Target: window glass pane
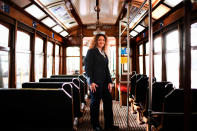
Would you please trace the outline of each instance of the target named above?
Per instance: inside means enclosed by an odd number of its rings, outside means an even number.
[[[30,35],[26,33],[21,31],[17,31],[17,39],[16,46],[16,50],[30,50]]]
[[[49,79],[52,74],[52,61],[53,57],[51,55],[47,55],[47,76]]]
[[[8,52],[2,51],[0,51],[0,88],[8,88],[8,83],[9,69],[8,54]]]
[[[55,45],[55,55],[58,56],[59,56],[59,45]]]
[[[29,74],[30,68],[29,70],[30,64],[30,55],[26,53],[16,53],[16,69],[17,67],[16,73],[17,79],[16,77],[17,86],[16,84],[17,88],[22,88],[22,83],[25,82],[29,82]]]
[[[0,40],[0,46],[3,46],[8,47],[9,31],[10,30],[6,27],[0,24],[0,37],[1,35]]]
[[[171,81],[176,88],[179,88],[179,54],[177,53],[167,53],[166,58],[167,68],[166,66],[167,70],[167,81]]]
[[[143,57],[141,55],[139,58],[139,65],[140,69],[139,67],[140,71],[139,70],[140,74],[143,74]]]
[[[157,81],[161,81],[161,67],[162,69],[161,63],[162,63],[161,59],[161,55],[154,55],[154,74],[156,78]]]
[[[191,53],[191,88],[197,88],[197,82],[196,78],[197,72],[197,50],[192,50]]]
[[[47,44],[47,55],[52,55],[53,48],[53,44],[52,43],[48,41]]]
[[[35,43],[35,50],[36,54],[44,53],[43,52],[43,46],[44,42],[41,38],[37,37],[36,36]]]
[[[83,46],[83,56],[86,56],[87,52],[89,48],[88,46]]]
[[[35,55],[35,81],[38,82],[39,82],[39,79],[43,77],[43,54],[39,54],[41,55]]]
[[[123,69],[122,73],[123,71],[123,73],[127,72],[127,63],[123,64],[122,63]]]
[[[55,60],[55,75],[58,75],[59,73],[59,56],[57,57],[56,55]]]
[[[139,47],[139,55],[143,55],[143,46],[142,43]]]
[[[179,48],[179,39],[178,41],[179,38],[177,29],[176,31],[173,31],[167,34],[166,37],[166,50],[178,50]]]
[[[80,56],[80,48],[78,47],[67,47],[66,50],[66,56]]]
[[[158,38],[154,39],[154,52],[161,52],[161,37],[156,37]]]
[[[116,65],[116,46],[111,46],[110,49],[109,63],[109,67],[112,77],[115,77]]]
[[[146,68],[146,75],[149,76],[149,56],[145,56]]]
[[[195,23],[191,25],[191,46],[197,46],[197,36],[196,38],[197,30],[197,23]]]
[[[146,44],[146,54],[149,54],[149,49],[150,47],[148,41]]]
[[[75,71],[79,71],[80,69],[80,57],[67,57],[66,60],[67,69],[67,73],[68,75],[73,74],[75,74]]]
[[[52,74],[52,66],[53,64],[52,65],[53,59],[52,53],[53,49],[53,45],[51,41],[50,43],[48,40],[47,45],[47,77],[49,78]]]

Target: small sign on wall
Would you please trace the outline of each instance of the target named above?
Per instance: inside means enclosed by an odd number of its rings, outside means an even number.
[[[9,5],[5,4],[4,2],[0,1],[0,10],[9,14],[10,13],[10,9]]]
[[[35,28],[37,28],[37,24],[36,21],[33,21],[32,26]]]

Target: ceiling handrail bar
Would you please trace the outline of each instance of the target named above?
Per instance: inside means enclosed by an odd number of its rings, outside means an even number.
[[[132,21],[141,10],[144,6],[147,1],[148,0],[144,0],[144,1],[140,7],[135,14],[134,17],[133,16],[129,22],[129,26]],[[123,30],[124,31],[120,33],[123,33],[126,29],[127,28],[126,26]],[[131,11],[130,9],[129,12]]]

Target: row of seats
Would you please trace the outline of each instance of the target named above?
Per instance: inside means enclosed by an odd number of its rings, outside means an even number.
[[[0,103],[1,107],[0,110],[1,114],[0,125],[1,130],[7,131],[10,130],[20,130],[25,131],[34,130],[38,130],[43,129],[41,130],[47,131],[51,129],[54,129],[58,131],[62,131],[66,129],[69,130],[73,130],[73,125],[72,102],[72,96],[71,94],[72,88],[71,84],[67,84],[59,83],[52,86],[58,87],[60,88],[52,89],[45,89],[41,88],[29,89],[0,89]]]
[[[0,97],[1,101],[0,103],[4,108],[0,109],[1,112],[5,112],[2,117],[3,122],[1,122],[3,126],[0,127],[7,127],[13,129],[27,130],[34,129],[38,129],[47,130],[51,129],[60,130],[74,130],[77,124],[78,119],[82,117],[85,103],[84,97],[87,89],[86,84],[86,79],[82,75],[78,76],[66,76],[60,75],[62,76],[51,76],[51,78],[42,78],[37,82],[27,82],[22,84],[22,89],[0,89]],[[10,120],[14,122],[12,127],[6,126]]]
[[[182,89],[174,89],[173,84],[170,82],[157,82],[155,77],[154,79],[153,77],[152,94],[152,111],[155,112],[165,112],[166,114],[179,112],[177,113],[183,113],[184,111],[184,90]],[[148,78],[146,75],[134,74],[131,77],[131,82],[130,97],[133,101],[133,103],[131,103],[131,107],[133,107],[133,113],[137,112],[138,114],[137,116],[138,122],[142,124],[142,123],[147,122],[148,110],[148,98],[149,92],[148,83]],[[151,120],[151,124],[154,126],[156,130],[167,131],[171,131],[178,130],[180,131],[184,129],[184,115],[152,115]],[[192,112],[197,112],[197,103],[196,99],[197,95],[197,91],[196,89],[192,89]],[[197,130],[197,125],[194,123],[197,123],[197,117],[196,115],[192,115],[192,121],[191,126],[193,131]]]

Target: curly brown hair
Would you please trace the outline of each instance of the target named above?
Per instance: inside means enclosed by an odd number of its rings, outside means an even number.
[[[100,36],[103,36],[105,39],[105,44],[102,50],[105,50],[103,51],[107,54],[105,55],[108,55],[109,51],[108,52],[109,47],[107,39],[107,36],[103,34],[98,34],[95,36],[94,37],[89,47],[89,49],[97,48],[98,44],[98,40]]]

